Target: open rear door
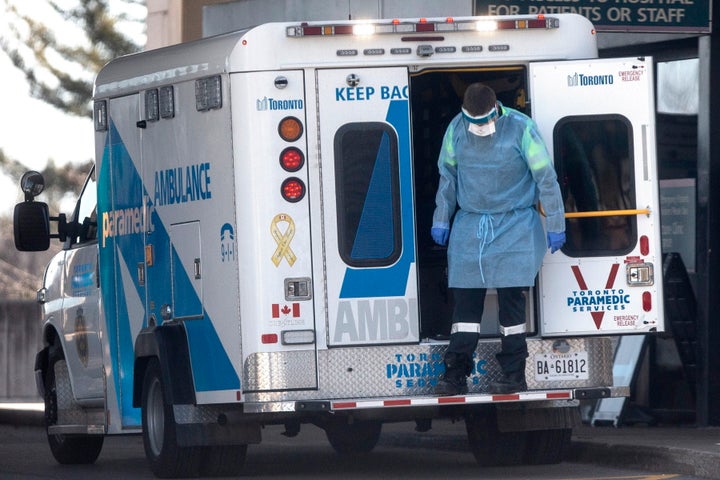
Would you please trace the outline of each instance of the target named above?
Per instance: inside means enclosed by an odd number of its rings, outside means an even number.
[[[413,204],[407,68],[364,68],[321,70],[317,75],[319,102],[320,145],[324,160],[322,168],[323,212],[328,308],[328,343],[332,346],[411,343],[419,340]]]
[[[566,214],[567,242],[562,251],[546,255],[540,274],[539,295],[540,331],[543,336],[576,335],[612,335],[663,330],[662,262],[657,170],[655,148],[652,59],[648,58],[628,58],[540,63],[530,65],[532,113],[553,156],[565,204]]]

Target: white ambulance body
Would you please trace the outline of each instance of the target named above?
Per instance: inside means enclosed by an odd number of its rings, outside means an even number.
[[[106,434],[143,433],[150,466],[158,476],[230,474],[241,469],[247,445],[259,442],[262,424],[285,424],[290,435],[306,422],[324,427],[332,446],[342,453],[373,449],[384,421],[416,420],[423,429],[436,417],[465,416],[474,455],[481,465],[558,462],[576,420],[579,400],[629,395],[627,386],[612,386],[613,336],[663,331],[661,266],[651,58],[598,59],[593,25],[576,14],[554,16],[279,23],[120,58],[109,63],[98,75],[94,91],[96,163],[70,222],[58,224],[66,248],[49,264],[39,299],[44,302],[45,348],[38,356],[37,375],[48,409],[48,438],[60,462],[93,462]],[[487,395],[485,386],[500,374],[495,358],[499,343],[495,294],[489,294],[468,395],[443,398],[433,395],[451,322],[452,298],[447,289],[445,250],[433,244],[429,234],[437,182],[437,158],[444,129],[459,110],[465,86],[478,80],[494,87],[502,103],[534,117],[554,158],[566,206],[568,242],[563,250],[547,257],[528,300],[529,355],[526,372],[530,391],[509,395]],[[515,445],[509,455],[499,435]],[[15,230],[20,242],[32,235]]]

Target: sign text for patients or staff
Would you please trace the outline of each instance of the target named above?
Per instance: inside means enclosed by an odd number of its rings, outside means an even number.
[[[475,15],[545,14],[549,15],[563,13],[576,13],[584,16],[590,20],[598,31],[613,31],[710,33],[710,0],[475,0]]]

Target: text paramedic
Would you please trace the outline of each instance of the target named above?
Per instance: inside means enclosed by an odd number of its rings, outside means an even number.
[[[630,303],[630,295],[624,293],[624,290],[602,290],[590,291],[592,290],[573,291],[573,296],[567,297],[567,306],[572,307],[574,312],[593,311],[624,310],[626,305]]]

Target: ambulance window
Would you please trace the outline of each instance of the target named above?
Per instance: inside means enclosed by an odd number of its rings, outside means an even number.
[[[387,124],[376,122],[346,124],[339,129],[334,140],[339,254],[344,261],[351,266],[380,266],[392,264],[401,254],[399,191],[398,141],[394,130]]]
[[[611,210],[636,209],[632,149],[633,127],[627,119],[618,115],[609,116],[571,117],[563,119],[556,125],[554,133],[555,163],[566,212],[601,212]],[[566,219],[567,242],[562,251],[571,257],[626,254],[633,249],[637,239],[636,215],[613,215]]]
[[[78,223],[78,237],[71,243],[85,243],[97,239],[97,212],[96,208],[97,200],[97,190],[95,176],[95,170],[93,169],[87,179],[76,208],[75,217]]]

